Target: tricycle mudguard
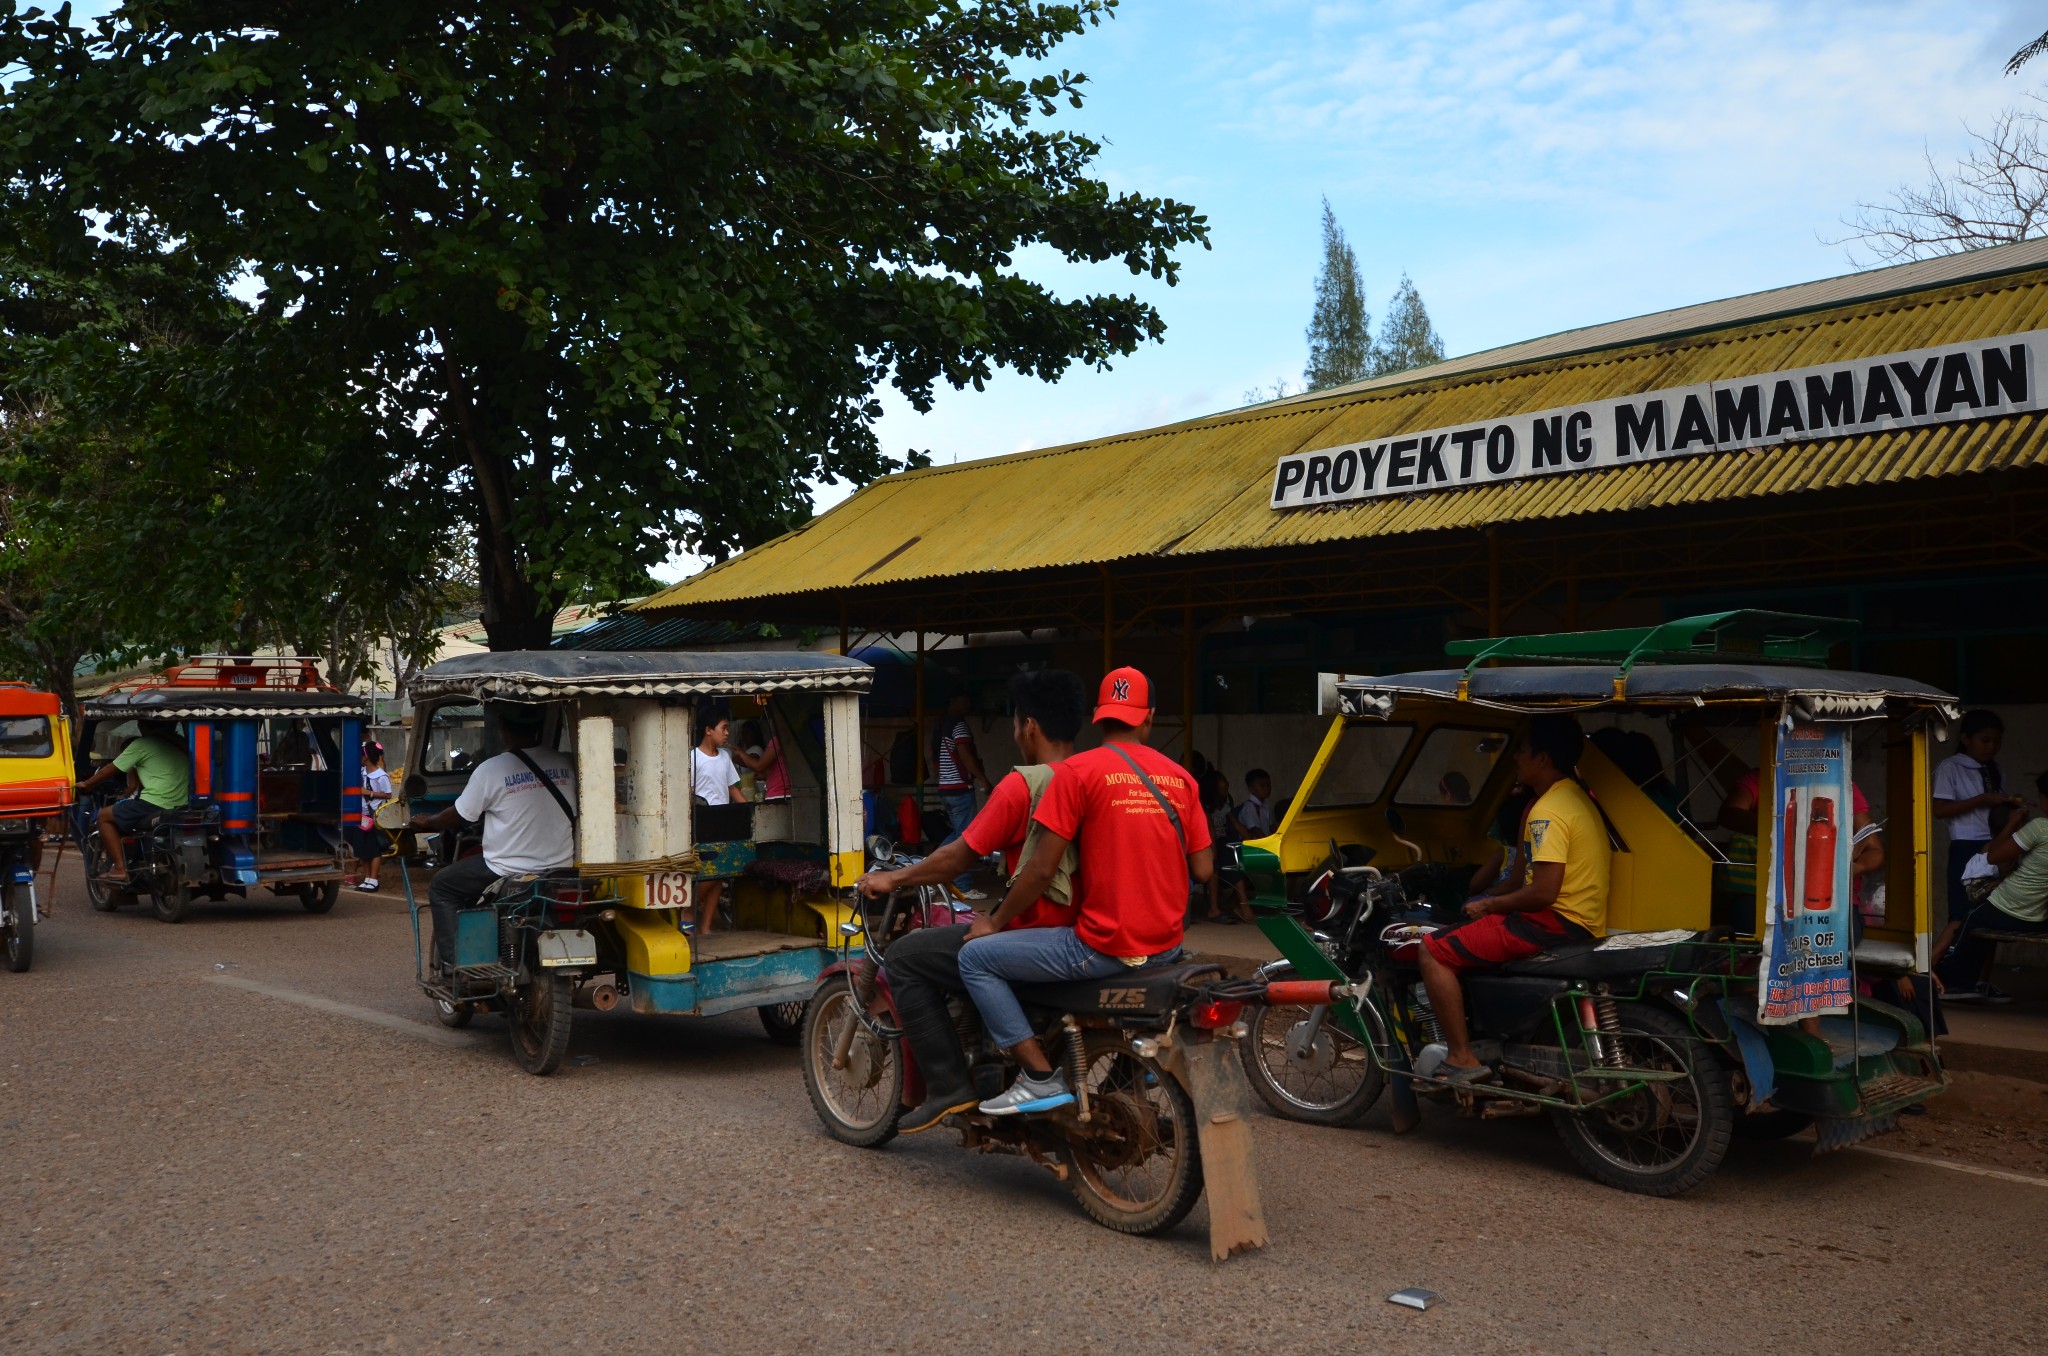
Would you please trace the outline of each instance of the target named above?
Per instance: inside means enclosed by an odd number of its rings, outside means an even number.
[[[1192,1039],[1178,1036],[1161,1039],[1160,1065],[1181,1082],[1193,1102],[1209,1210],[1212,1260],[1223,1261],[1238,1251],[1264,1247],[1268,1241],[1253,1163],[1249,1087],[1230,1039]]]

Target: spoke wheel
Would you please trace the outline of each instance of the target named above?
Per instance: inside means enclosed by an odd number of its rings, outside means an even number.
[[[1247,1008],[1247,1036],[1238,1042],[1239,1055],[1251,1086],[1272,1110],[1284,1118],[1315,1124],[1342,1125],[1356,1123],[1375,1105],[1385,1086],[1385,1075],[1372,1051],[1327,1014],[1319,1027],[1310,1027],[1317,1008],[1290,1005],[1274,1006],[1256,1005]],[[1363,1014],[1377,1041],[1386,1040],[1376,1011],[1368,1004]]]
[[[193,898],[193,892],[190,886],[181,881],[156,881],[150,887],[152,912],[160,921],[173,924],[181,922],[186,916]]]
[[[5,959],[7,967],[11,972],[19,973],[28,971],[31,967],[33,956],[34,907],[30,900],[29,892],[18,883],[8,882],[0,899],[13,920],[5,929]]]
[[[841,1142],[864,1148],[879,1148],[895,1137],[900,1114],[904,1073],[897,1042],[879,1037],[859,1021],[852,992],[843,976],[826,979],[806,1008],[800,1039],[806,1087],[813,1107],[830,1135]],[[834,1069],[832,1056],[849,1024],[855,1024],[845,1067]]]
[[[1201,1195],[1203,1181],[1192,1101],[1176,1079],[1131,1051],[1117,1032],[1090,1033],[1085,1078],[1092,1120],[1069,1138],[1070,1185],[1083,1209],[1101,1224],[1120,1232],[1147,1236],[1169,1229],[1184,1219]]]
[[[801,1044],[807,1001],[793,1001],[759,1007],[757,1012],[765,1032],[770,1040],[781,1045],[796,1047]]]
[[[1669,1197],[1689,1190],[1710,1178],[1725,1156],[1736,1120],[1726,1072],[1679,1018],[1653,1005],[1618,1003],[1620,1033],[1605,1039],[1619,1042],[1624,1063],[1630,1067],[1682,1072],[1682,1078],[1644,1085],[1625,1095],[1580,1111],[1559,1109],[1553,1113],[1560,1136],[1579,1165],[1602,1183],[1639,1194]]]
[[[89,902],[95,911],[112,912],[123,904],[134,902],[132,893],[125,890],[117,890],[105,883],[104,877],[111,868],[111,860],[99,831],[95,829],[88,834],[83,845],[84,868]]]
[[[568,977],[539,971],[530,982],[512,995],[507,1014],[513,1053],[521,1068],[534,1075],[550,1075],[560,1067],[568,1051],[572,1014],[571,984]]]

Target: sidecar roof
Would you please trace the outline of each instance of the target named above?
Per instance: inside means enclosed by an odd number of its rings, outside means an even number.
[[[549,650],[482,652],[450,658],[424,669],[407,688],[411,701],[451,695],[480,700],[540,701],[578,696],[662,697],[796,691],[858,694],[869,689],[873,672],[868,664],[834,654],[787,651],[754,652],[602,651]]]
[[[363,717],[368,710],[367,700],[336,691],[214,687],[148,686],[109,692],[81,702],[82,715],[87,719],[154,720],[168,721],[340,717]]]
[[[1786,665],[1706,664],[1643,664],[1621,673],[1612,665],[1554,665],[1421,671],[1382,677],[1344,678],[1335,683],[1339,709],[1344,715],[1386,717],[1403,697],[1459,701],[1515,712],[1591,709],[1605,707],[1756,703],[1787,705],[1798,718],[1834,720],[1876,719],[1901,709],[1930,709],[1947,721],[1957,717],[1957,697],[1914,679]]]

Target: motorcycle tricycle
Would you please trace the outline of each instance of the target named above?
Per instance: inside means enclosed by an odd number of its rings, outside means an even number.
[[[45,828],[72,803],[73,791],[70,730],[57,696],[16,683],[0,683],[0,946],[8,970],[19,973],[32,968],[35,926],[43,909],[36,895],[35,882]]]
[[[1325,683],[1336,720],[1279,830],[1241,849],[1261,929],[1284,957],[1260,973],[1351,984],[1349,1003],[1251,1009],[1244,1063],[1253,1087],[1277,1114],[1318,1124],[1356,1123],[1391,1086],[1397,1132],[1419,1122],[1418,1095],[1480,1118],[1549,1115],[1575,1161],[1600,1182],[1659,1197],[1690,1190],[1716,1172],[1735,1133],[1777,1138],[1812,1127],[1820,1150],[1838,1148],[1895,1127],[1897,1114],[1946,1086],[1929,1030],[1928,748],[1957,715],[1953,697],[1914,681],[1819,668],[1848,623],[1731,612],[1641,630],[1500,639],[1453,646],[1468,667]],[[1443,1035],[1419,979],[1417,952],[1427,934],[1459,922],[1465,898],[1483,888],[1488,831],[1514,782],[1507,750],[1531,714],[1571,711],[1593,732],[1577,768],[1607,827],[1611,859],[1606,933],[1462,978],[1471,1037],[1491,1079],[1466,1087],[1439,1076]],[[1812,801],[1821,830],[1784,834],[1801,804],[1790,780],[1815,767],[1872,787],[1855,839],[1883,846],[1881,864],[1858,848],[1854,905],[1831,891],[1836,797]],[[1919,1010],[1860,991],[1902,975],[1919,977]],[[1749,804],[1787,810],[1730,817],[1744,787]],[[1837,764],[1793,757],[1806,746],[1832,748]],[[1800,880],[1826,882],[1820,898],[1797,899]],[[1853,907],[1853,927],[1810,928]]]
[[[1329,1004],[1336,989],[1328,980],[1278,985],[1227,978],[1215,964],[1159,963],[1100,980],[1015,987],[1049,1057],[1059,1060],[1076,1095],[1075,1104],[1041,1114],[997,1117],[970,1110],[947,1118],[967,1149],[1026,1156],[1066,1183],[1089,1216],[1116,1231],[1148,1236],[1172,1229],[1208,1191],[1212,1258],[1265,1245],[1266,1234],[1251,1163],[1248,1092],[1230,1051],[1244,1029],[1240,1015],[1249,1001]],[[902,1034],[886,973],[887,946],[916,928],[965,922],[971,911],[952,902],[943,887],[926,886],[863,902],[861,917],[844,925],[846,941],[865,938],[865,952],[846,955],[818,981],[802,1034],[805,1080],[814,1108],[829,1134],[844,1143],[877,1149],[894,1139],[902,1108],[925,1098],[923,1077]],[[1018,1066],[989,1039],[971,1002],[957,995],[950,1002],[976,1087],[986,1097],[999,1093]],[[904,867],[914,862],[880,839],[870,844],[875,869]]]

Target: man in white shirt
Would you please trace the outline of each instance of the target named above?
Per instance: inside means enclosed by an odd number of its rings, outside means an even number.
[[[431,815],[414,816],[410,827],[421,832],[451,832],[465,823],[481,825],[482,852],[453,862],[435,875],[429,892],[438,961],[452,965],[457,912],[475,906],[487,888],[500,877],[544,872],[574,866],[575,768],[568,756],[540,746],[546,717],[540,708],[497,703],[493,709],[506,751],[479,763],[453,806]]]

